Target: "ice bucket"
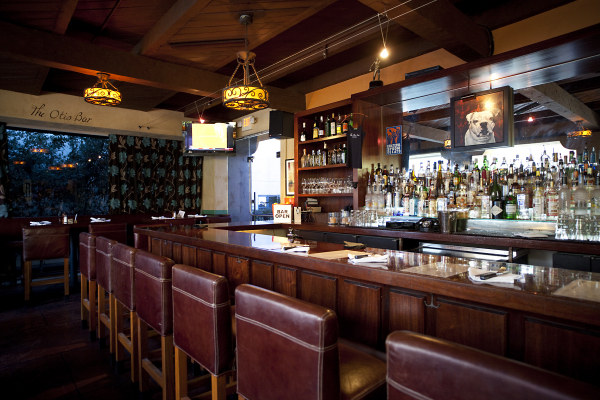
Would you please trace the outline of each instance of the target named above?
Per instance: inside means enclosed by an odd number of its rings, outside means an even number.
[[[438,211],[438,218],[439,220],[441,233],[452,233],[456,232],[457,220],[457,211]]]

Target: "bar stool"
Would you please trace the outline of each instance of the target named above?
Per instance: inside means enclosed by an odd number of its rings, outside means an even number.
[[[385,399],[385,362],[354,348],[338,342],[337,316],[332,310],[264,289],[245,284],[237,287],[235,293],[237,341],[237,368],[238,380],[237,391],[241,398],[252,400],[284,399],[288,400],[325,399]]]
[[[88,227],[88,232],[98,237],[101,236],[110,239],[114,240],[120,243],[127,244],[127,223],[90,223]]]
[[[509,399],[517,400],[540,399],[558,400],[579,399],[600,399],[600,389],[582,382],[503,357],[498,356],[465,346],[429,336],[407,331],[398,331],[390,334],[386,341],[388,360],[387,372],[388,400],[395,400],[412,398],[438,400],[471,399]]]
[[[86,232],[82,232],[79,236],[79,244],[81,279],[81,311],[82,329],[89,328],[90,338],[91,342],[96,340],[97,321],[96,308],[96,294],[97,290],[96,273],[96,237]]]
[[[174,381],[173,316],[172,295],[172,273],[173,261],[167,257],[158,256],[139,249],[135,255],[135,301],[138,319],[138,339],[139,389],[142,395],[149,389],[149,377],[151,376],[162,389],[163,400],[173,400],[175,395]],[[161,337],[161,355],[162,367],[160,371],[149,359],[148,336],[148,326],[158,332]]]
[[[232,326],[228,282],[224,277],[183,265],[174,265],[173,270],[173,333],[175,349],[175,383],[176,399],[180,400],[188,396],[188,385],[194,384],[187,381],[187,355],[211,373],[212,399],[224,400],[228,394],[235,393],[236,383],[227,384],[227,378],[233,376],[234,349],[232,337]]]
[[[121,370],[124,359],[124,350],[128,351],[131,357],[131,378],[132,382],[138,382],[139,373],[138,358],[138,352],[137,317],[135,299],[135,255],[138,250],[121,243],[118,243],[113,246],[112,254],[113,268],[113,285],[115,301],[115,322],[114,326],[115,330],[115,356],[117,364],[117,371]],[[130,328],[130,337],[128,337],[124,329],[124,308],[129,312]]]
[[[30,298],[31,286],[36,286],[60,283],[64,283],[64,292],[65,296],[69,296],[69,255],[70,251],[69,238],[69,227],[47,226],[40,226],[31,228],[22,228],[23,239],[24,283],[24,295],[27,302]],[[51,279],[47,279],[32,281],[32,261],[41,260],[59,259],[60,258],[64,259],[63,277]]]
[[[114,336],[115,332],[114,325],[115,320],[114,315],[115,309],[113,283],[113,270],[112,253],[113,247],[117,242],[101,236],[96,238],[96,275],[98,291],[98,336],[100,347],[104,348],[106,344],[107,330],[109,339],[109,349],[112,356],[115,352],[115,341]],[[106,294],[108,291],[108,310],[106,307]]]

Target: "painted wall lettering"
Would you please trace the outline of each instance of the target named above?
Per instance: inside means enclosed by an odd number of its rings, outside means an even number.
[[[78,113],[74,115],[57,109],[47,112],[41,111],[46,107],[45,103],[40,106],[32,106],[33,110],[30,116],[36,116],[42,118],[49,116],[52,120],[53,119],[86,123],[90,122],[92,118],[85,117],[82,112],[78,112]]]

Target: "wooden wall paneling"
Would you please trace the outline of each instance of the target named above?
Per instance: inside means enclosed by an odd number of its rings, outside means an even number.
[[[300,275],[300,294],[299,298],[305,301],[323,306],[336,311],[337,295],[337,278],[313,273],[305,271],[302,271]]]
[[[526,363],[596,385],[600,385],[600,332],[588,330],[562,324],[531,318],[525,318],[525,359]]]
[[[339,332],[340,336],[352,340],[374,347],[383,348],[383,342],[381,338],[382,287],[348,280],[344,280],[339,284],[338,307],[337,313],[338,317]]]
[[[227,263],[226,259],[226,255],[223,253],[217,252],[213,252],[213,259],[212,265],[213,269],[213,273],[219,275],[226,277]]]
[[[161,239],[156,238],[152,238],[151,254],[152,253],[156,255],[162,255],[162,243]]]
[[[227,255],[227,279],[228,279],[230,295],[233,296],[235,291],[236,287],[242,284],[246,284],[250,283],[250,260],[246,258],[235,256]]]
[[[163,240],[162,243],[162,252],[161,254],[165,257],[173,259],[172,256],[172,252],[173,242],[171,241]]]
[[[276,266],[274,275],[275,291],[288,296],[293,297],[297,297],[297,269],[292,268],[284,266]]]
[[[182,263],[182,245],[179,243],[173,243],[172,250],[172,260],[176,263]]]
[[[439,338],[465,345],[505,357],[507,353],[507,324],[508,316],[506,312],[471,305],[454,301],[437,299],[439,306],[435,311],[435,335]]]
[[[390,289],[389,300],[389,333],[399,330],[406,330],[424,334],[425,332],[425,304],[426,296],[422,294],[412,293],[407,292],[396,289]]]
[[[272,291],[274,287],[273,282],[273,264],[259,261],[255,260],[252,260],[251,263],[250,284],[258,286]]]
[[[196,267],[197,263],[196,256],[196,248],[191,246],[183,245],[181,246],[182,259],[181,263],[189,266]]]
[[[210,250],[206,249],[197,248],[196,261],[196,267],[205,271],[209,272],[213,272],[212,263],[212,254]]]

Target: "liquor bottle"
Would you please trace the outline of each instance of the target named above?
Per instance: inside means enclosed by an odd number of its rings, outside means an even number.
[[[365,209],[367,210],[371,210],[372,208],[372,191],[371,187],[370,178],[369,179],[367,187],[367,190],[365,198]]]
[[[590,192],[590,214],[592,217],[596,217],[600,216],[600,174],[597,174],[596,177],[595,185],[594,189]],[[595,156],[593,148],[592,153]]]
[[[430,187],[432,178],[431,167],[429,159],[427,162],[427,166],[425,172],[425,183],[426,187]]]
[[[517,200],[514,194],[512,189],[513,188],[509,189],[508,193],[505,199],[505,219],[510,219],[512,220],[517,219]]]
[[[346,164],[347,162],[347,150],[345,142],[343,145],[343,148],[341,152],[341,164]]]
[[[491,176],[492,180],[497,173],[498,172],[497,159],[498,158],[494,157],[491,165],[490,166],[490,170]]]
[[[328,165],[327,160],[328,151],[327,150],[327,143],[324,143],[324,148],[322,154],[321,166],[325,166]]]
[[[577,188],[573,194],[574,216],[584,216],[589,214],[588,210],[588,206],[590,202],[590,196],[588,190],[587,191],[583,182],[583,178],[581,175]]]
[[[375,182],[380,183],[382,172],[380,163],[378,163],[375,172]]]
[[[403,208],[403,213],[402,211],[403,216],[410,216],[410,199],[411,197],[409,192],[408,190],[404,193],[403,198],[402,206]]]
[[[315,158],[315,162],[314,166],[321,166],[322,157],[321,156],[321,151],[319,150],[318,149]]]
[[[321,116],[320,119],[318,135],[319,135],[319,138],[324,138],[325,136],[325,126],[323,118],[323,116]]]
[[[335,116],[333,112],[332,115],[330,122],[330,136],[334,136],[337,135],[336,125],[337,127]]]
[[[349,123],[349,127],[353,129],[354,129],[353,122],[353,113],[351,113],[350,116]]]
[[[348,121],[345,117],[342,123],[342,132],[344,135],[348,134]]]
[[[338,114],[338,119],[336,125],[336,135],[340,135],[342,134],[343,124],[341,116],[341,114]]]
[[[558,193],[555,188],[554,180],[550,180],[550,185],[547,190],[546,197],[546,212],[548,220],[557,220],[558,215],[559,211],[559,197]]]
[[[568,179],[567,175],[563,175],[562,180],[562,184],[560,189],[558,193],[558,202],[559,210],[558,210],[561,215],[570,213],[571,205],[571,191],[568,186]]]
[[[467,193],[466,186],[464,183],[460,183],[456,194],[456,207],[460,209],[466,209],[467,207]]]
[[[544,213],[544,197],[542,189],[539,181],[536,181],[535,185],[535,189],[533,195],[533,220],[542,220]]]
[[[596,165],[596,154],[595,147],[593,147],[590,156],[590,162],[592,165]]]
[[[504,212],[504,206],[501,193],[501,189],[498,183],[498,174],[494,174],[494,179],[493,184],[491,190],[491,215],[492,219],[502,219]]]
[[[387,165],[384,165],[384,167],[382,171],[382,184],[384,187],[388,185],[388,176]]]
[[[309,164],[310,167],[315,167],[316,165],[316,159],[315,150],[312,150],[312,154],[310,155]]]
[[[483,184],[481,188],[480,202],[481,204],[481,219],[491,219],[491,204],[490,189],[487,181],[482,179]]]
[[[306,149],[303,149],[303,156],[301,157],[301,161],[300,165],[302,169],[303,168],[307,167],[307,160]]]
[[[434,185],[433,184],[430,188],[429,192],[428,205],[429,212],[426,216],[430,218],[437,218],[437,191]]]
[[[330,127],[330,121],[329,116],[327,116],[325,121],[324,132],[324,137],[329,137],[331,136]]]
[[[303,127],[302,132],[300,137],[300,141],[303,142],[307,141],[306,140],[306,124],[307,123],[303,122]]]
[[[428,214],[428,197],[427,188],[422,188],[419,197],[417,209],[417,216],[420,217],[424,217],[427,212]]]
[[[318,120],[316,116],[315,119],[313,130],[313,139],[318,139],[319,137],[319,133]]]
[[[517,207],[518,219],[525,220],[529,220],[529,196],[526,191],[524,184],[517,193]],[[513,188],[513,194],[516,192]]]

